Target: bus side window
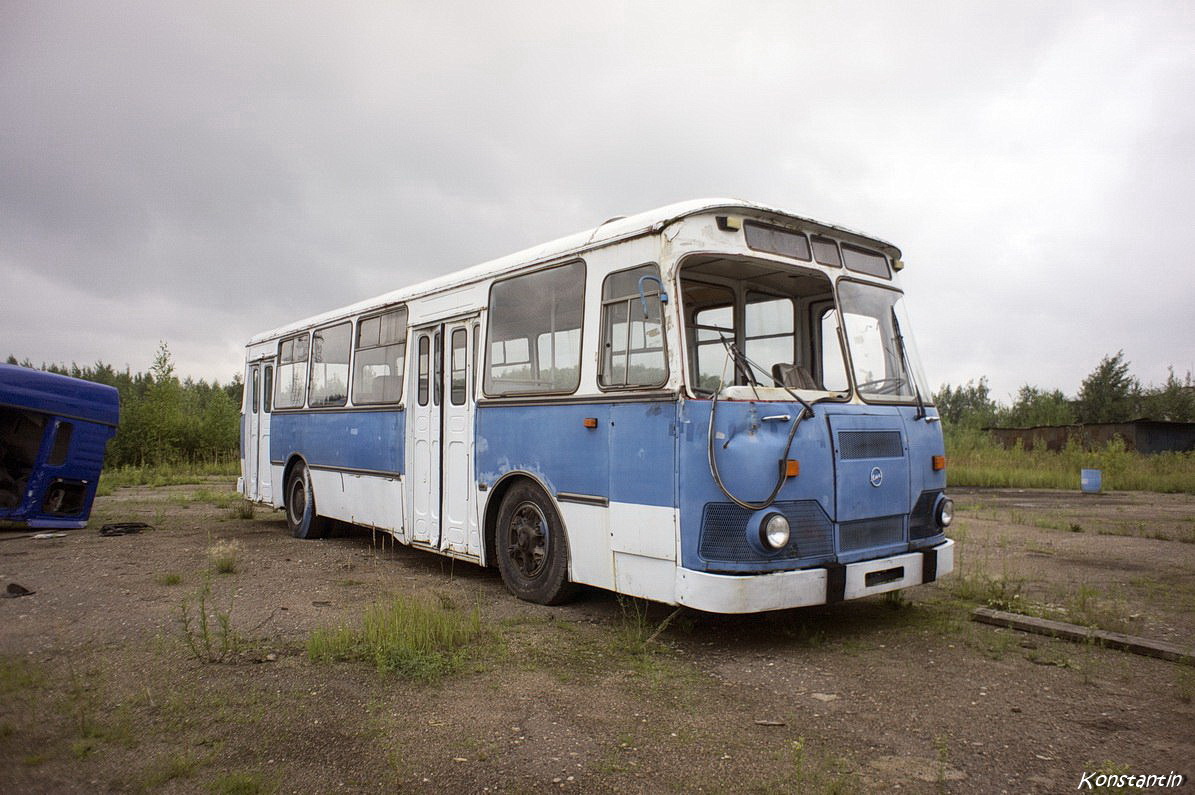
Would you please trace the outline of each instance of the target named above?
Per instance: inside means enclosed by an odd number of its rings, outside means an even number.
[[[274,402],[275,408],[300,408],[304,405],[307,380],[307,369],[309,349],[309,339],[305,333],[282,341],[279,347],[279,361]]]
[[[309,392],[309,405],[313,407],[344,406],[347,401],[348,391],[351,323],[345,322],[318,330],[313,334]]]
[[[603,282],[601,341],[602,357],[598,384],[605,388],[651,387],[663,386],[668,377],[664,340],[658,266],[645,265],[610,274]],[[640,296],[640,284],[644,292]]]
[[[467,329],[459,328],[454,330],[452,334],[450,375],[451,381],[450,398],[452,405],[464,405],[466,401],[467,341]]]
[[[250,403],[251,413],[255,414],[258,413],[259,404],[260,386],[259,367],[253,366],[251,375],[252,383]]]
[[[578,260],[569,263],[495,282],[490,291],[488,333],[489,366],[485,372],[484,393],[491,395],[544,394],[568,394],[576,391],[580,381],[581,335],[584,302],[585,264]]]
[[[428,405],[429,389],[429,337],[425,334],[419,335],[417,355],[418,359],[418,373],[417,398],[419,407]]]
[[[407,307],[400,307],[383,314],[361,319],[358,324],[352,391],[353,403],[357,405],[388,403],[396,403],[401,399],[405,364],[405,346],[407,327]]]
[[[270,413],[272,409],[273,371],[273,365],[266,364],[264,368],[262,398],[263,413]]]

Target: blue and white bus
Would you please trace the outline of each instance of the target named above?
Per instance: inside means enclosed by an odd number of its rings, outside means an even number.
[[[578,583],[710,612],[741,613],[837,602],[929,582],[953,569],[953,542],[944,536],[954,508],[946,494],[943,435],[919,361],[899,282],[901,251],[880,239],[754,204],[722,199],[693,201],[603,223],[597,228],[260,334],[248,342],[240,490],[247,499],[281,508],[295,537],[319,538],[331,518],[391,533],[399,543],[498,568],[508,589],[520,598],[549,605],[565,600]]]

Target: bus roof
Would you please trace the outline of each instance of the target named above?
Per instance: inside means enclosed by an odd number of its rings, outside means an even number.
[[[706,198],[677,203],[629,216],[611,219],[596,227],[460,270],[291,323],[254,336],[247,345],[257,344],[297,331],[477,281],[496,277],[537,262],[544,262],[595,246],[660,230],[669,224],[685,217],[715,210],[747,211],[765,216],[798,221],[829,233],[837,232],[878,245],[894,258],[900,258],[900,250],[888,242],[855,231],[740,199],[722,198]]]
[[[114,387],[67,376],[9,364],[0,364],[0,405],[98,423],[115,427],[119,418],[119,395]]]

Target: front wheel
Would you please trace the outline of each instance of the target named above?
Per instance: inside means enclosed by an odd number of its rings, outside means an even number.
[[[297,464],[288,480],[285,495],[285,510],[288,527],[294,537],[305,539],[316,539],[324,537],[327,527],[327,520],[317,514],[315,500],[309,473],[305,465]]]
[[[511,593],[524,600],[546,605],[561,604],[573,595],[575,587],[568,579],[568,557],[567,540],[562,524],[553,505],[540,489],[532,484],[524,482],[514,486],[504,498],[499,512],[496,539],[498,565],[504,582]]]

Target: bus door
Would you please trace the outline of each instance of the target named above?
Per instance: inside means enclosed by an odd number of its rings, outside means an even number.
[[[252,500],[269,502],[272,496],[269,439],[274,367],[272,362],[263,362],[250,365],[248,382],[246,386],[249,398],[249,409],[246,415],[245,464],[247,483],[247,497]]]
[[[245,496],[251,500],[256,500],[258,492],[259,448],[258,438],[260,417],[259,412],[260,388],[260,364],[254,363],[249,366],[244,388],[246,397],[244,440],[244,461]]]
[[[467,554],[480,552],[467,548],[473,499],[472,483],[473,391],[474,348],[471,339],[477,331],[471,318],[415,329],[413,342],[415,354],[412,358],[414,392],[410,407],[410,434],[407,447],[411,513],[411,538],[414,542]]]
[[[257,498],[266,503],[272,502],[272,474],[270,448],[270,433],[274,371],[273,361],[262,363],[262,385],[257,438]]]

